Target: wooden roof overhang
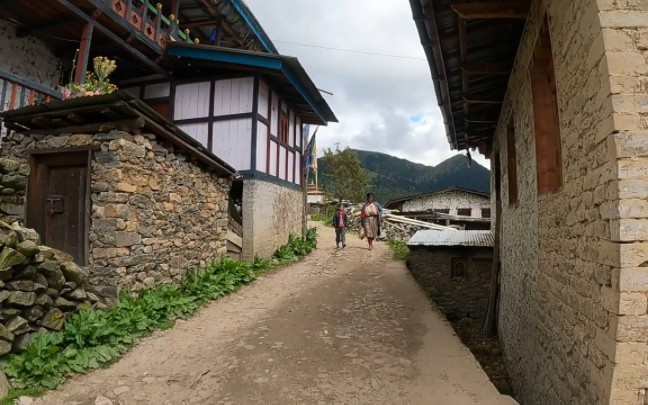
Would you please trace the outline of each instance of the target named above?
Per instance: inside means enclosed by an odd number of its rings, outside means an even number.
[[[297,115],[301,118],[303,123],[319,125],[325,125],[329,122],[339,122],[328,104],[297,59],[281,55],[231,49],[206,45],[185,44],[175,43],[170,45],[168,52],[169,56],[174,56],[181,59],[186,68],[183,74],[189,77],[196,77],[207,74],[211,71],[222,73],[227,71],[238,72],[247,72],[251,75],[263,76],[277,92],[294,108]],[[192,63],[186,63],[188,59]]]
[[[236,176],[236,170],[162,116],[142,101],[122,90],[108,95],[74,98],[2,112],[0,116],[8,129],[27,134],[44,134],[107,133],[114,130],[126,131],[132,133],[148,132],[157,135],[164,141],[184,151],[190,156],[209,167],[223,177]]]
[[[18,37],[33,36],[50,45],[58,56],[71,61],[79,48],[82,54],[87,48],[87,60],[100,55],[116,59],[118,68],[113,77],[116,81],[126,78],[153,75],[168,77],[177,67],[166,58],[166,48],[172,41],[185,42],[197,39],[202,43],[217,43],[224,47],[258,50],[262,52],[277,53],[276,48],[254,16],[241,0],[4,0],[0,0],[0,17],[18,25],[17,33]],[[120,7],[144,7],[148,16],[162,23],[162,29],[176,34],[165,36],[166,40],[154,40],[147,36],[142,23],[139,29],[126,18],[115,11],[115,3],[121,3]],[[160,12],[155,8],[158,3],[162,6]],[[190,35],[185,35],[184,30],[190,30]],[[171,13],[176,20],[169,20]],[[84,38],[90,38],[85,45]],[[212,42],[212,34],[217,38]],[[88,69],[93,69],[90,62]],[[173,21],[180,22],[174,25]]]
[[[441,109],[448,139],[452,149],[477,149],[486,156],[490,155],[494,133],[500,114],[510,75],[530,5],[530,0],[410,0],[414,20],[429,63],[438,103]]]

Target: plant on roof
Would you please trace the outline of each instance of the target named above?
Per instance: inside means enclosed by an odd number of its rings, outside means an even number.
[[[116,70],[117,66],[115,61],[102,56],[98,56],[93,59],[94,71],[87,71],[85,75],[85,81],[82,83],[77,83],[70,79],[70,83],[62,88],[63,98],[66,99],[77,97],[100,95],[113,93],[117,90],[117,86],[109,81],[109,76]],[[76,67],[76,62],[74,62],[72,72],[74,72]]]

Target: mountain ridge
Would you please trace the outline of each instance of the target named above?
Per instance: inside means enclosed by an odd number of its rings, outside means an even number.
[[[490,193],[490,171],[484,167],[473,161],[469,166],[468,159],[463,155],[455,155],[434,166],[429,166],[380,152],[353,149],[360,161],[361,165],[366,171],[368,175],[368,185],[367,189],[375,194],[378,201],[385,203],[389,200],[415,194],[438,191],[446,188],[455,186],[485,193]],[[318,173],[321,187],[325,190],[331,190],[332,179],[327,174],[327,163],[325,158],[319,158]]]

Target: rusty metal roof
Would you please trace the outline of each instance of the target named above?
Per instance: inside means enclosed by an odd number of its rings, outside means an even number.
[[[484,1],[458,0],[410,0],[413,15],[431,70],[434,88],[443,117],[449,142],[453,149],[479,148],[481,153],[488,154],[513,65],[524,26],[530,0]]]
[[[481,247],[494,247],[494,236],[491,230],[485,230],[451,231],[419,230],[408,242],[408,246],[428,246],[432,247],[437,246],[454,247],[458,246]]]

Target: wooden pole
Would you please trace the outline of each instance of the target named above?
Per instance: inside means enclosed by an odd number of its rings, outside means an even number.
[[[76,68],[74,78],[75,82],[80,83],[85,83],[85,75],[88,67],[89,59],[89,55],[93,31],[94,29],[94,23],[89,21],[85,25],[83,29],[80,44],[79,50],[77,58]]]
[[[483,333],[489,337],[496,334],[498,301],[499,297],[498,290],[498,285],[500,270],[500,245],[502,222],[501,180],[501,172],[499,154],[495,158],[495,180],[496,202],[496,213],[494,241],[494,249],[492,263],[490,290],[489,300],[486,315],[484,320]]]

